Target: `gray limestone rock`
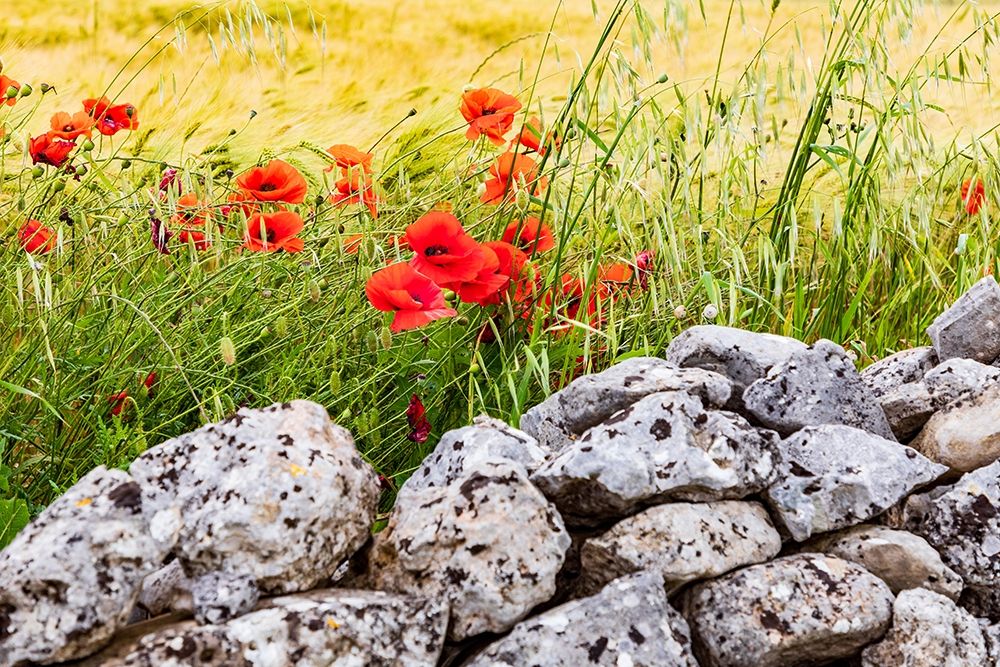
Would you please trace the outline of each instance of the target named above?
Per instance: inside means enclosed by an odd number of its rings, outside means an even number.
[[[984,664],[988,667],[1000,667],[1000,624],[989,624],[985,619],[980,619],[980,627],[985,641],[987,653],[987,660]]]
[[[258,410],[242,409],[225,421],[173,439],[151,449],[134,461],[129,470],[142,487],[144,505],[154,511],[171,507],[180,509],[183,521],[176,553],[187,575],[195,577],[214,572],[253,576],[264,593],[280,593],[311,589],[331,575],[340,563],[366,542],[375,513],[378,493],[377,479],[371,467],[360,458],[348,431],[332,424],[323,407],[303,400]]]
[[[645,570],[661,573],[669,593],[688,582],[715,577],[742,566],[763,562],[776,556],[781,549],[781,539],[763,506],[756,502],[721,501],[709,503],[674,503],[656,506],[623,520],[603,534],[588,539],[581,548],[582,591],[592,592],[619,576]]]
[[[615,580],[593,597],[573,601],[521,622],[505,637],[492,644],[482,653],[468,663],[465,667],[580,667],[586,664],[613,667],[699,667],[691,653],[689,630],[685,621],[670,605],[664,592],[662,578],[656,573],[643,572]]]
[[[700,399],[685,392],[663,392],[647,396],[595,426],[536,471],[531,480],[557,505],[567,523],[578,525],[594,525],[629,514],[642,507],[670,500],[698,501],[741,498],[761,491],[774,480],[778,465],[777,436],[774,432],[756,428],[734,413],[705,410]]]
[[[737,410],[742,404],[742,392],[753,382],[764,377],[771,367],[788,360],[792,353],[806,350],[805,344],[793,338],[765,333],[758,333],[736,328],[713,325],[701,325],[691,327],[681,332],[668,346],[665,357],[667,361],[681,367],[694,367],[716,372],[729,378],[733,383],[733,393],[729,406]]]
[[[871,390],[874,395],[879,399],[903,385],[920,381],[929,370],[938,364],[937,354],[931,346],[924,346],[900,351],[870,365],[860,373],[861,379]]]
[[[1000,356],[1000,287],[993,276],[987,276],[976,283],[930,325],[926,331],[940,359],[945,360],[958,357],[971,359],[989,364]]]
[[[989,465],[1000,457],[1000,385],[994,384],[976,394],[954,402],[932,416],[911,445],[929,458],[949,467],[954,472],[964,473]],[[961,359],[964,363],[976,363]],[[986,366],[994,371],[999,370]]]
[[[838,424],[856,427],[889,439],[895,438],[882,409],[872,390],[864,383],[842,347],[828,340],[821,340],[805,350],[793,353],[788,360],[772,367],[766,376],[750,385],[744,393],[743,400],[748,411],[762,424],[786,436],[807,426]]]
[[[483,461],[466,469],[463,475],[447,486],[408,490],[399,495],[387,528],[376,535],[368,556],[367,571],[361,580],[366,587],[426,596],[447,601],[451,607],[450,638],[458,640],[484,632],[502,632],[512,627],[537,605],[550,599],[556,591],[556,580],[571,540],[557,511],[529,481],[521,464],[507,461]]]
[[[520,422],[521,429],[535,438],[542,447],[552,451],[559,451],[590,428],[602,422],[613,414],[652,393],[668,391],[685,391],[697,396],[709,407],[722,407],[730,398],[733,384],[721,375],[698,368],[679,368],[661,359],[642,357],[628,359],[602,372],[581,377],[522,415]]]
[[[192,613],[194,608],[191,593],[192,582],[184,572],[178,560],[174,560],[144,578],[136,605],[152,617],[171,612]]]
[[[522,464],[528,473],[532,472],[544,462],[548,452],[539,447],[535,439],[501,421],[484,416],[475,419],[474,425],[450,431],[444,434],[433,452],[425,458],[421,465],[405,483],[406,489],[420,489],[432,486],[445,486],[461,476],[466,468],[485,460],[508,460]]]
[[[825,535],[810,541],[801,548],[802,552],[819,552],[857,563],[886,582],[894,594],[913,588],[924,588],[957,601],[964,585],[960,576],[943,563],[939,553],[922,538],[909,532],[873,525],[861,525],[839,532]]]
[[[253,577],[248,575],[236,575],[221,573],[210,573],[200,577],[194,581],[191,588],[194,616],[200,624],[219,624],[240,616],[252,610],[257,604],[259,597],[259,590]]]
[[[866,645],[882,637],[890,625],[893,596],[885,583],[858,565],[837,558],[815,554],[803,554],[783,557],[765,564],[755,565],[695,586],[686,593],[684,614],[690,625],[697,657],[702,667],[801,667],[827,664],[853,655]]]
[[[882,641],[865,649],[862,655],[862,667],[885,667],[893,665],[912,667],[983,667],[987,662],[987,652],[983,636],[976,619],[945,596],[923,589],[901,591],[894,603],[892,627]]]
[[[945,563],[962,577],[966,585],[962,601],[970,600],[978,615],[1000,621],[1000,600],[996,599],[996,592],[1000,587],[1000,460],[988,466],[966,474],[954,485],[945,491],[929,498],[919,512],[913,512],[908,523],[912,524],[911,529],[921,535],[940,552]]]
[[[928,460],[911,448],[859,429],[840,425],[824,425],[805,428],[781,443],[782,464],[777,480],[766,492],[765,497],[775,517],[796,541],[803,541],[814,534],[851,526],[872,518],[891,507],[915,489],[935,480],[947,471],[945,467]]]
[[[144,577],[157,569],[175,542],[179,520],[175,511],[145,514],[139,486],[127,473],[102,467],[92,470],[22,530],[0,554],[0,666],[46,664],[84,657],[107,643],[118,629],[126,625]]]

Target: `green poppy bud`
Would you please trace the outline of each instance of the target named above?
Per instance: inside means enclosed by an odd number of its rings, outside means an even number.
[[[39,165],[35,165],[31,171],[32,177],[37,179],[44,175],[44,168]]]
[[[25,97],[29,95],[34,91],[30,84],[23,84],[20,89],[20,96]]]

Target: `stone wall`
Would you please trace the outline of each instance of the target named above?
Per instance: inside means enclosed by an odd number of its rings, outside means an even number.
[[[398,494],[387,528],[371,535],[380,485],[346,431],[332,424],[323,407],[303,401],[250,410],[149,449],[126,471],[95,469],[41,514],[0,555],[0,665],[379,665],[759,667],[838,664],[868,667],[982,667],[1000,662],[1000,368],[1000,288],[987,277],[956,302],[927,331],[934,346],[900,352],[858,373],[847,352],[830,340],[813,343],[711,325],[683,331],[660,358],[634,358],[574,382],[524,414],[519,430],[487,417],[447,434]]]

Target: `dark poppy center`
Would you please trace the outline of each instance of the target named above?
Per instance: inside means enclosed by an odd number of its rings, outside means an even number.
[[[75,128],[71,125],[65,125],[63,129],[64,132],[72,132],[74,129]]]
[[[258,189],[263,192],[268,192],[273,191],[277,189],[276,185],[272,183],[263,183]]]
[[[448,248],[443,245],[433,245],[425,249],[424,254],[429,257],[435,256],[439,256],[443,255],[448,254]]]
[[[482,115],[484,116],[488,116],[493,115],[497,113],[496,109],[487,108],[482,110]]]
[[[275,230],[268,229],[267,228],[265,238],[266,236],[266,241],[269,243],[273,243],[275,239],[276,235],[274,231]]]

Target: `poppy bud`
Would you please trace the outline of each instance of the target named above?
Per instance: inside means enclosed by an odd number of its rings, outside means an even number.
[[[480,365],[476,362],[474,362],[470,365],[469,369],[469,373],[473,375],[477,374],[480,370]]]
[[[9,86],[5,92],[5,97],[9,99],[15,98],[18,94],[18,88],[14,86]]]
[[[378,336],[376,335],[374,331],[369,331],[366,337],[366,345],[368,350],[373,353],[378,350],[379,342]]]
[[[86,139],[81,146],[82,150],[86,152],[92,151],[96,147],[93,141],[89,139]],[[123,161],[123,169],[124,165],[129,161]]]
[[[464,326],[469,324],[469,319],[465,316],[460,316],[455,318],[455,323],[461,326]]]
[[[705,319],[714,320],[718,315],[718,308],[712,304],[708,304],[703,311],[703,316]]]
[[[337,371],[333,371],[330,376],[329,381],[329,385],[331,392],[335,394],[339,393],[341,386],[341,377]]]
[[[519,209],[526,210],[530,203],[530,195],[526,187],[522,186],[518,190],[516,194],[516,204]]]
[[[317,195],[314,201],[315,202],[315,206],[319,207],[322,206],[325,201],[325,196],[321,195]]]
[[[78,176],[82,176],[86,174],[87,172],[87,167],[84,165],[79,165],[75,170],[75,174]]]
[[[40,89],[43,95],[49,92],[50,91],[54,90],[54,87],[49,84],[43,82],[40,86]]]
[[[127,216],[123,214],[119,217],[118,222],[119,226],[123,226],[127,224],[129,220]]]
[[[446,302],[453,302],[457,297],[456,293],[449,289],[442,289],[442,293]]]
[[[132,163],[131,162],[131,161],[127,159],[123,159],[121,162],[121,169],[125,170],[130,168]]]
[[[128,105],[125,110],[126,116],[130,118],[131,119],[135,114],[135,108],[130,105]]]
[[[233,128],[232,127],[229,131],[229,136],[234,136],[237,134],[237,130]]]
[[[236,349],[232,340],[228,336],[222,338],[220,341],[220,353],[224,364],[230,366],[236,363]]]
[[[392,345],[392,335],[390,330],[386,327],[382,327],[380,331],[381,342],[383,349],[391,349]]]
[[[268,326],[264,326],[261,330],[259,337],[262,338],[267,338],[270,334],[271,332],[269,327]]]
[[[567,158],[562,158],[559,163],[558,166],[561,168],[565,168],[569,166],[571,161]]]
[[[657,82],[660,84],[665,84],[669,79],[668,75],[665,72],[658,77]]]
[[[251,119],[255,118],[258,113],[256,110],[251,109],[249,115],[250,119]]]
[[[33,90],[30,84],[23,84],[20,89],[20,96],[23,97],[30,95]]]
[[[37,165],[32,168],[31,173],[33,178],[41,178],[44,174],[44,169],[39,165]]]
[[[283,338],[287,335],[288,331],[288,323],[287,319],[283,316],[279,316],[274,322],[275,332],[278,336]]]
[[[65,183],[62,181],[58,181],[53,184],[53,190],[56,192],[60,192],[65,189]]]
[[[319,283],[315,280],[310,280],[308,285],[309,295],[310,300],[315,303],[319,301],[321,294],[321,289]]]
[[[675,319],[684,319],[687,315],[686,308],[682,305],[675,308],[673,312]]]

